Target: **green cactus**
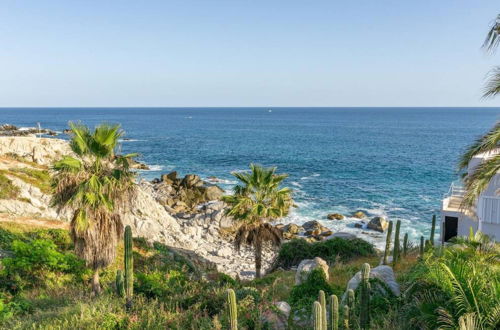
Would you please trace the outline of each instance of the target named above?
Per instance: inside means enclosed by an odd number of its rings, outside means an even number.
[[[430,238],[430,243],[433,247],[434,243],[435,236],[436,222],[436,215],[433,215],[432,220],[432,224]]]
[[[323,330],[322,321],[322,308],[321,304],[317,301],[315,301],[313,305],[313,329],[316,330]]]
[[[352,319],[354,316],[355,300],[355,292],[353,289],[349,289],[347,292],[347,304],[346,304],[349,308],[351,312],[351,324],[354,324],[354,320]]]
[[[322,311],[322,328],[323,330],[327,330],[327,316],[326,318],[327,312],[326,299],[325,292],[322,290],[320,290],[319,293],[319,298],[318,300],[321,305]]]
[[[405,256],[406,258],[408,251],[408,233],[405,233],[403,241],[403,256]]]
[[[348,307],[350,306],[344,305],[343,312],[343,329],[349,329],[350,327],[349,316],[350,312],[349,314],[350,308]]]
[[[333,330],[338,330],[339,322],[339,306],[338,297],[335,295],[331,295],[330,298],[330,311],[331,325],[330,329]]]
[[[360,325],[362,329],[369,329],[370,325],[370,300],[371,288],[369,280],[370,276],[370,265],[366,262],[362,267],[361,275],[362,279],[361,283],[360,304]]]
[[[423,258],[424,252],[424,238],[425,237],[421,236],[420,241],[420,257]]]
[[[116,285],[116,289],[118,296],[123,297],[125,296],[124,279],[123,273],[122,270],[117,270],[116,278],[115,283]]]
[[[125,230],[124,241],[124,248],[125,252],[124,254],[125,274],[124,278],[125,282],[126,304],[127,309],[130,309],[132,307],[133,289],[134,276],[133,271],[133,253],[132,249],[133,247],[131,226],[126,226]]]
[[[386,265],[387,265],[388,262],[387,259],[390,253],[390,249],[392,234],[393,223],[391,220],[389,223],[386,239],[386,243],[383,260],[383,264]]]
[[[395,266],[397,264],[399,255],[400,253],[400,241],[399,236],[400,232],[401,222],[399,219],[396,223],[395,237],[394,241],[393,258],[393,266]]]
[[[230,330],[236,330],[238,329],[237,310],[237,306],[236,297],[235,293],[233,289],[228,289],[227,292],[227,299],[229,315],[230,325]]]

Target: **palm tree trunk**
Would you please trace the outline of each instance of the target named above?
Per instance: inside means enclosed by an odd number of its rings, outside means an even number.
[[[95,269],[94,272],[92,279],[92,288],[94,295],[98,296],[101,292],[100,280],[99,275],[99,269]]]
[[[255,264],[256,274],[256,278],[260,278],[261,276],[262,253],[262,239],[258,236],[255,241]]]

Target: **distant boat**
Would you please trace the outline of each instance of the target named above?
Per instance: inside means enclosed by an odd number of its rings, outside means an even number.
[[[271,108],[270,110],[269,108],[268,112],[272,112]]]

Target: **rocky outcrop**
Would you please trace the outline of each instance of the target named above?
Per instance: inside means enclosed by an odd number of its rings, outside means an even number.
[[[342,214],[336,213],[332,213],[327,215],[327,219],[332,220],[343,220],[345,218]]]
[[[378,216],[371,219],[367,226],[367,228],[383,233],[388,228],[389,224],[387,220],[383,217]]]
[[[375,278],[379,280],[385,284],[395,296],[400,296],[400,288],[395,278],[393,270],[390,266],[385,265],[381,265],[372,269],[370,273],[370,279]],[[342,300],[344,300],[346,296],[349,289],[355,290],[359,285],[361,281],[361,272],[357,272],[349,281],[345,292],[343,296]],[[376,289],[382,292],[386,289],[379,285]]]
[[[9,124],[2,124],[4,125],[0,125],[0,136],[32,136],[36,134],[42,134],[54,136],[58,134],[54,131],[47,129],[39,129],[34,127],[26,128],[18,128],[17,126]]]
[[[68,142],[63,140],[50,138],[40,138],[29,136],[16,137],[4,136],[0,136],[0,155],[15,155],[25,160],[33,162],[42,165],[50,165],[55,159],[60,159],[62,155],[68,155],[72,154]]]
[[[298,285],[305,281],[311,272],[315,269],[322,269],[325,274],[326,279],[329,280],[329,269],[328,265],[324,259],[318,257],[313,258],[315,259],[305,259],[301,261],[297,269],[295,277],[295,284]]]
[[[362,211],[358,211],[354,213],[353,216],[354,217],[360,219],[362,219],[366,217],[366,214]]]
[[[162,175],[160,179],[152,180],[152,193],[157,201],[161,204],[169,208],[172,213],[196,213],[199,205],[210,201],[219,200],[222,196],[224,192],[222,189],[215,185],[204,182],[199,176],[191,174],[186,175],[182,178],[177,178],[177,172],[170,172],[172,173]]]

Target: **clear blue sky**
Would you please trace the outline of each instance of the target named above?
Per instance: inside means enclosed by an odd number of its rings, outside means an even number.
[[[489,25],[500,11],[500,1],[442,0],[408,1],[404,0],[312,1],[249,1],[168,0],[160,1],[44,1],[2,0],[0,4],[0,106],[441,106],[500,106],[500,99],[481,101],[481,89],[487,72],[493,65],[500,65],[500,54],[487,56],[479,49]]]

